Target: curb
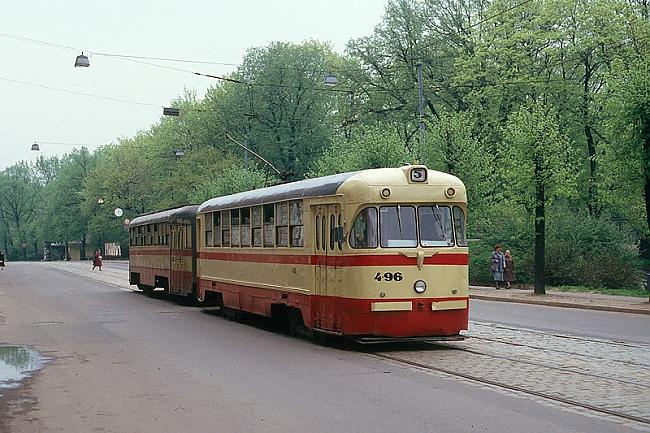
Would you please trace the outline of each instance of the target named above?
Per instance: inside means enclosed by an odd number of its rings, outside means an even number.
[[[492,301],[539,305],[568,308],[604,311],[637,314],[650,315],[650,310],[646,309],[642,309],[622,307],[597,305],[579,304],[557,301],[532,300],[512,298],[504,298],[494,297],[487,295],[482,295],[470,294],[470,299],[475,299]]]

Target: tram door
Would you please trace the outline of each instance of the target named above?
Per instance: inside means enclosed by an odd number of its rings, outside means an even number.
[[[169,293],[184,294],[191,292],[192,287],[191,240],[191,226],[188,224],[170,224],[170,270]]]
[[[314,315],[314,327],[332,331],[340,331],[339,307],[341,292],[341,268],[340,261],[342,246],[340,240],[337,240],[337,227],[342,226],[340,205],[336,204],[315,206],[315,232],[317,233],[315,251],[318,258],[316,269],[316,291]]]

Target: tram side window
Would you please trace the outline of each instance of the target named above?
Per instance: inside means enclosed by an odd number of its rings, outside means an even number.
[[[389,248],[400,247],[417,247],[417,242],[416,223],[415,208],[412,206],[384,206],[380,208],[380,246]]]
[[[146,227],[145,244],[148,246],[152,245],[151,244],[151,224],[148,224]]]
[[[451,209],[447,206],[422,206],[418,207],[418,214],[420,234],[420,242],[423,247],[432,247],[437,246],[442,247],[454,245],[452,221],[451,216]]]
[[[240,220],[239,209],[233,209],[229,211],[231,220],[230,222],[231,246],[240,246]]]
[[[274,232],[275,228],[274,221],[275,220],[274,215],[275,206],[272,204],[267,204],[263,206],[263,243],[265,247],[274,247]]]
[[[291,237],[290,241],[291,247],[304,247],[304,235],[303,212],[303,204],[301,200],[300,200],[290,202],[289,206],[290,212],[290,222],[289,220]]]
[[[458,246],[467,246],[466,227],[466,222],[464,213],[462,209],[458,206],[454,206],[453,211],[454,223],[456,235],[456,241]]]
[[[342,237],[337,237],[337,246],[339,251],[342,251],[342,247],[343,239]],[[338,223],[337,221],[338,226],[336,227],[343,227],[342,216],[341,214],[338,214]]]
[[[244,246],[249,247],[251,244],[251,211],[250,207],[240,209],[241,226],[240,224],[241,242],[241,246],[244,247]]]
[[[205,216],[205,239],[204,237],[205,246],[213,246],[213,213],[206,213]]]
[[[261,247],[263,242],[262,225],[262,206],[256,206],[251,209],[252,213],[252,222],[253,244],[254,247]]]
[[[222,233],[221,216],[221,212],[213,212],[213,223],[214,227],[213,232],[213,246],[221,246],[222,242]]]
[[[317,251],[320,250],[320,216],[316,214],[315,225],[315,239],[316,241],[315,246]]]
[[[231,238],[230,229],[230,211],[221,211],[222,225],[222,246],[229,247]]]
[[[332,251],[334,250],[335,240],[335,219],[334,215],[331,215],[330,218],[329,242],[330,250]]]
[[[277,219],[276,224],[276,245],[280,247],[289,247],[289,231],[288,202],[276,204],[276,215]]]
[[[378,244],[377,235],[377,209],[373,207],[368,207],[359,212],[353,224],[349,239],[350,246],[355,249],[366,248],[376,248]]]

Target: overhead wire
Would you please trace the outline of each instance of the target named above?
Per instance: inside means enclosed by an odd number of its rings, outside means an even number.
[[[158,104],[149,103],[116,98],[79,91],[66,89],[52,86],[35,83],[21,80],[11,79],[13,78],[0,77],[0,81],[4,81],[19,84],[34,87],[42,88],[66,93],[79,95],[101,99],[130,104],[144,106],[163,107],[162,105]]]

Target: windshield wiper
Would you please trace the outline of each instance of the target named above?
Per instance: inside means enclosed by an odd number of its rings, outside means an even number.
[[[401,206],[399,205],[397,205],[397,212],[398,224],[400,235],[400,240],[404,240],[402,228],[401,219]]]

